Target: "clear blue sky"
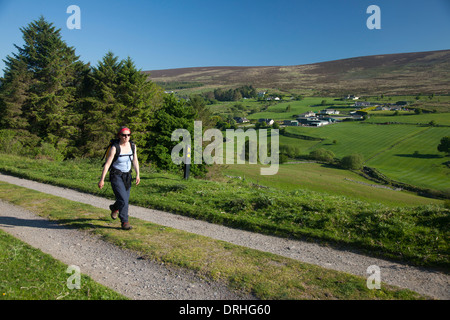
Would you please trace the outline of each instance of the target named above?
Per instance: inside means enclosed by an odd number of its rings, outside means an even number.
[[[77,0],[0,0],[0,60],[13,52],[18,52],[12,44],[23,45],[22,35],[19,29],[42,15],[60,29],[63,38],[69,45],[74,47],[81,60],[95,65],[110,50],[121,58],[131,57],[139,69],[148,70],[204,66],[247,66],[296,65],[368,55],[450,49],[450,0],[278,0],[274,1],[260,0],[177,0],[129,0],[125,1]],[[66,12],[68,5],[78,5],[81,10],[81,30],[69,30],[65,24],[70,15]],[[370,15],[365,12],[370,5],[378,5],[381,10],[381,30],[369,30],[365,24]],[[0,76],[5,64],[0,61]]]

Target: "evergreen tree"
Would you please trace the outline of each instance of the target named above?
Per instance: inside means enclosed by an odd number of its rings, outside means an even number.
[[[8,56],[5,61],[6,66],[4,78],[1,79],[0,94],[0,125],[2,128],[17,129],[27,129],[27,122],[22,111],[22,107],[27,97],[27,92],[30,82],[32,74],[28,72],[26,63],[21,57],[17,56],[14,57]]]
[[[151,134],[146,148],[150,151],[148,158],[160,168],[167,170],[173,171],[181,169],[181,166],[178,166],[172,162],[171,155],[172,150],[179,142],[171,140],[172,133],[177,129],[186,129],[190,132],[191,138],[194,138],[194,122],[198,114],[193,107],[187,104],[183,100],[179,101],[173,95],[165,95],[162,107],[154,113],[155,121],[151,128]],[[197,175],[201,175],[205,173],[206,169],[204,164],[193,164],[195,158],[192,158],[191,169],[192,174]],[[193,151],[191,156],[195,157]],[[191,143],[192,148],[193,150],[193,143]]]
[[[119,72],[118,76],[117,99],[124,108],[120,110],[118,120],[120,125],[126,125],[133,131],[133,141],[139,146],[144,146],[149,137],[148,130],[152,125],[154,112],[162,104],[162,89],[158,87],[152,82],[147,80],[147,76],[137,69],[129,56],[128,58],[122,61],[122,66]],[[147,158],[148,153],[143,150],[144,152],[140,154],[140,159],[144,162]]]
[[[90,73],[87,82],[89,92],[85,98],[81,100],[80,106],[83,117],[81,124],[80,146],[83,154],[91,157],[103,155],[105,146],[109,143],[113,133],[118,127],[118,118],[119,110],[125,108],[119,104],[116,98],[116,93],[118,85],[118,74],[121,67],[121,63],[118,58],[112,52],[108,52],[98,64]]]
[[[444,136],[440,141],[440,143],[437,148],[439,152],[444,152],[448,154],[450,153],[450,136]]]
[[[197,116],[195,120],[197,121],[201,121],[202,123],[202,127],[205,129],[214,127],[214,125],[218,122],[212,119],[212,114],[210,110],[206,106],[206,102],[204,98],[200,95],[198,94],[194,94],[189,97],[189,101],[186,103],[190,106],[193,107],[196,112]]]
[[[75,110],[75,103],[76,95],[83,82],[83,76],[87,71],[88,66],[81,62],[75,54],[75,49],[67,45],[61,38],[60,31],[42,17],[21,29],[25,44],[21,47],[15,46],[19,53],[6,57],[6,65],[5,74],[0,91],[1,108],[4,113],[1,122],[11,128],[24,128],[40,137],[44,141],[57,147],[67,156],[70,152],[70,148],[66,148],[77,134],[79,116]]]
[[[132,130],[133,140],[139,147],[145,145],[148,137],[147,127],[151,125],[152,115],[156,107],[160,105],[161,95],[161,89],[148,80],[142,72],[136,68],[130,57],[120,61],[112,52],[108,52],[93,70],[89,77],[88,84],[90,91],[87,97],[82,100],[84,118],[82,122],[82,147],[84,155],[95,156],[103,155],[104,148],[114,136],[115,130],[121,126],[126,125]],[[141,160],[146,161],[145,153],[140,155]]]

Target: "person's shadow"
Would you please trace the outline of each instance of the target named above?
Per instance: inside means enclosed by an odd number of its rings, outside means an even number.
[[[55,222],[47,220],[37,219],[25,219],[7,216],[0,216],[0,226],[7,227],[14,227],[12,226],[25,227],[41,228],[52,229],[61,229],[65,228],[64,226],[60,225]]]
[[[0,227],[10,228],[15,226],[20,227],[27,227],[47,229],[94,229],[98,228],[113,229],[117,229],[121,227],[107,226],[102,226],[94,224],[92,219],[85,219],[81,218],[77,219],[65,219],[54,221],[43,219],[25,219],[7,216],[0,216]]]

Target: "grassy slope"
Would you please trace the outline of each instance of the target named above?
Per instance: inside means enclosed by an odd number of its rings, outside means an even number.
[[[450,126],[450,113],[433,113],[423,114],[417,115],[411,112],[400,112],[400,115],[394,116],[392,111],[374,111],[370,113],[370,118],[365,122],[374,123],[378,123],[395,122],[409,124],[413,125],[417,124],[421,124],[426,125],[431,121],[435,121],[437,125],[441,125]]]
[[[339,158],[355,153],[362,154],[366,161],[366,165],[375,167],[392,179],[431,189],[446,190],[450,189],[449,169],[443,164],[449,159],[436,150],[441,138],[449,133],[449,127],[427,127],[419,125],[387,125],[365,124],[357,122],[335,124],[319,128],[295,127],[288,127],[288,132],[323,138],[322,142],[314,144],[297,139],[292,140],[280,140],[281,142],[300,146],[307,153],[317,148],[324,148],[330,150]],[[414,156],[415,151],[419,152],[419,156]],[[332,140],[337,141],[335,145]]]
[[[448,267],[448,244],[445,240],[448,236],[448,210],[442,206],[432,205],[413,207],[399,207],[359,201],[353,198],[318,193],[302,189],[290,191],[273,188],[255,188],[251,183],[232,179],[226,182],[217,182],[193,179],[186,181],[179,175],[151,172],[143,168],[140,187],[133,188],[132,203],[139,205],[173,212],[216,223],[263,233],[299,238],[319,239],[333,243],[342,243],[366,249],[372,253],[399,259],[405,259],[420,265],[439,265]],[[1,155],[0,170],[49,183],[61,185],[112,198],[112,192],[110,188],[99,191],[96,185],[99,177],[101,166],[100,162],[79,161],[54,162],[42,160],[33,160],[6,155]]]
[[[100,235],[106,240],[124,248],[138,251],[146,258],[155,260],[196,271],[198,275],[219,281],[223,281],[232,288],[252,293],[257,297],[263,299],[419,299],[427,298],[407,290],[402,290],[382,283],[381,290],[369,290],[366,285],[366,279],[300,262],[268,253],[265,253],[182,231],[131,218],[134,228],[132,232],[124,232],[109,217],[108,211],[2,182],[0,186],[0,198],[24,207],[42,216],[55,220],[64,225],[77,228]],[[66,290],[60,282],[67,276],[62,265],[45,257],[41,264],[42,255],[0,232],[0,248],[1,266],[8,270],[6,277],[2,277],[0,288],[6,294],[3,298],[32,299],[58,298],[57,291],[66,298],[77,299],[77,296],[66,296]],[[17,287],[22,285],[31,286],[39,286],[40,290],[25,291]],[[83,297],[87,292],[82,279],[83,289],[78,292]],[[31,280],[28,275],[29,269],[35,267]],[[94,291],[90,295],[99,298],[103,296]],[[55,285],[47,285],[51,278]]]
[[[450,132],[450,128],[427,127],[416,135],[412,137],[407,137],[396,144],[368,161],[367,164],[377,168],[395,180],[428,188],[433,188],[439,190],[450,190],[450,169],[443,164],[450,159],[438,152],[437,147],[441,138]]]
[[[231,176],[240,176],[253,182],[254,183],[286,190],[293,191],[300,189],[305,189],[327,193],[331,195],[339,195],[374,203],[381,203],[393,206],[409,206],[431,204],[441,204],[441,200],[427,198],[421,197],[411,193],[391,190],[387,189],[352,172],[347,170],[339,169],[316,163],[299,163],[295,164],[284,164],[280,166],[278,173],[274,176],[264,176],[260,175],[260,165],[240,165],[230,166],[224,171]]]

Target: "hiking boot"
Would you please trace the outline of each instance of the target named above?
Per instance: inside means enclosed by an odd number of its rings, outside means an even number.
[[[115,210],[113,209],[113,205],[110,205],[109,207],[111,211],[111,217],[114,221],[115,220],[118,218],[119,210]]]
[[[130,222],[123,222],[122,225],[122,229],[124,230],[128,230],[132,229],[132,226],[128,223]]]

